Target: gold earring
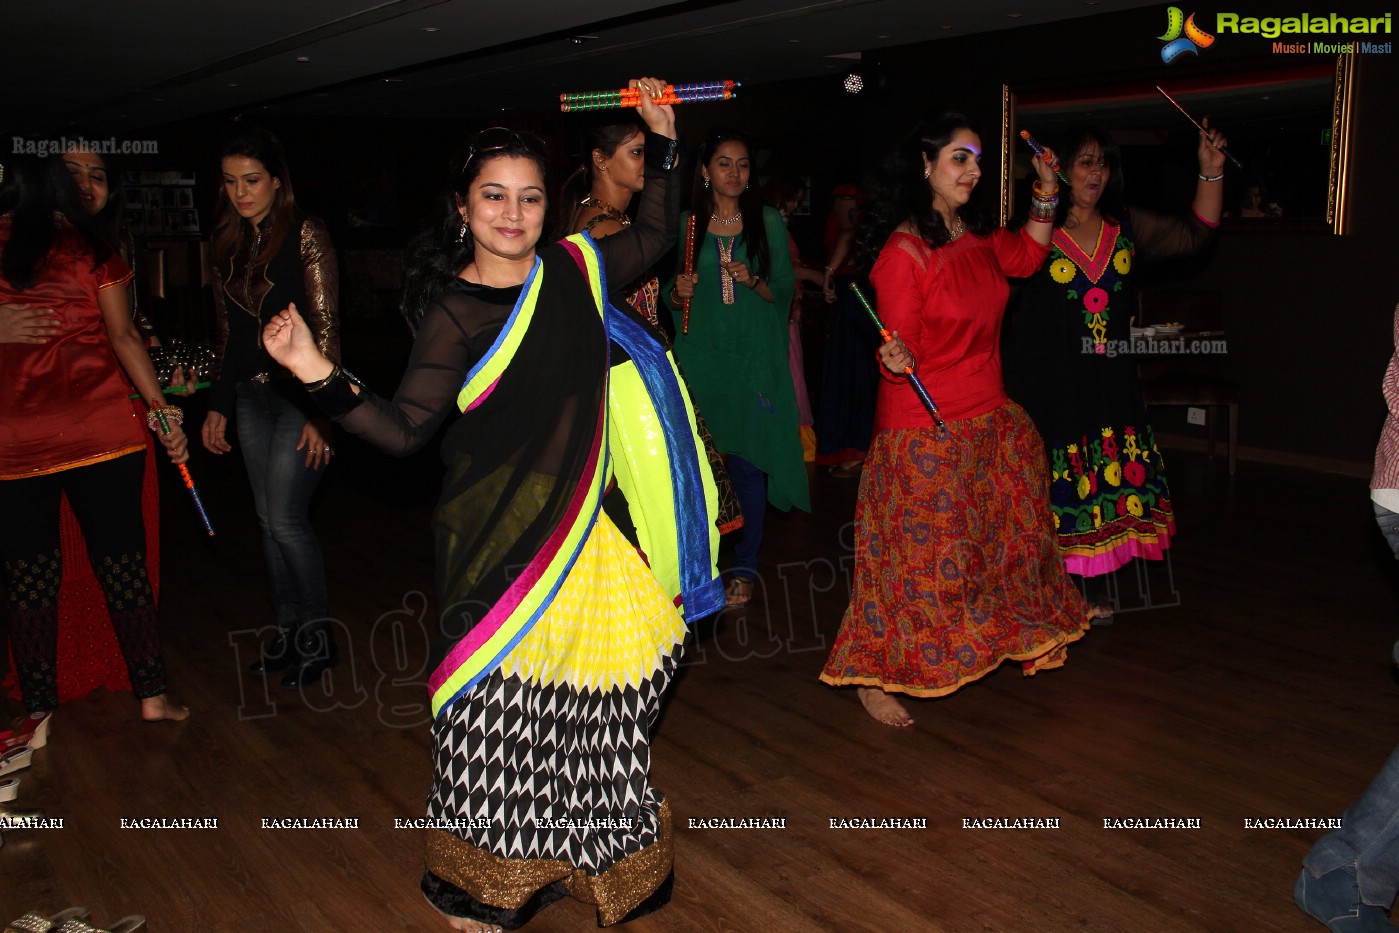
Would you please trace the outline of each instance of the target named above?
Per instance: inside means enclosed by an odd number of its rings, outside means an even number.
[[[926,166],[923,174],[923,178],[926,179],[930,178],[930,169]]]
[[[704,177],[703,182],[703,186],[707,191],[710,186],[710,180],[708,177]]]
[[[462,223],[456,242],[461,243],[465,242],[468,231],[468,223],[467,218],[463,215]]]

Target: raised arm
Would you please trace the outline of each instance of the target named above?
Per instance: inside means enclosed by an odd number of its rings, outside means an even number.
[[[679,144],[676,135],[673,109],[669,106],[659,106],[643,93],[638,109],[648,128],[645,141],[645,183],[641,193],[636,221],[625,230],[598,240],[610,281],[620,283],[632,280],[652,266],[673,243],[679,215],[680,190],[676,175],[679,158]],[[644,78],[629,82],[634,88],[640,82],[663,87],[665,83],[656,79]]]
[[[407,456],[427,443],[454,408],[457,395],[473,362],[488,348],[499,321],[491,318],[480,303],[450,292],[430,308],[420,325],[405,375],[391,401],[349,381],[338,364],[333,363],[316,347],[313,334],[294,306],[276,315],[264,330],[264,344],[271,356],[303,382],[317,405],[350,432],[394,455]]]

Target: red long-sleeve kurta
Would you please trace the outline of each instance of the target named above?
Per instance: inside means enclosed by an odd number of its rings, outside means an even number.
[[[54,245],[32,287],[20,292],[0,277],[0,301],[52,308],[60,317],[61,331],[43,344],[0,344],[0,480],[21,479],[103,461],[145,449],[145,429],[128,401],[131,385],[113,350],[96,296],[100,290],[126,285],[133,273],[115,252],[94,270],[90,250],[66,222],[58,224]],[[0,217],[0,251],[10,239],[10,219]]]
[[[869,276],[876,293],[877,309],[887,329],[898,332],[914,356],[916,372],[946,420],[964,419],[990,412],[1006,402],[999,347],[1002,321],[1009,292],[1008,277],[1024,277],[1037,271],[1050,249],[1030,239],[1027,229],[1017,233],[999,229],[984,237],[968,234],[935,251],[918,237],[896,231],[882,250]],[[874,430],[931,426],[932,419],[907,380],[880,370],[886,377],[879,389]]]

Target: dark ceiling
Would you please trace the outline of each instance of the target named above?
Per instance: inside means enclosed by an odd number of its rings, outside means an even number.
[[[474,117],[547,107],[561,91],[609,88],[640,71],[683,82],[735,77],[749,86],[840,71],[868,50],[1147,6],[1152,0],[804,0],[704,0],[658,5],[629,0],[387,0],[245,0],[236,4],[178,0],[7,0],[0,15],[8,41],[0,63],[0,127],[15,133],[57,133],[73,126],[117,133],[216,113],[257,110],[292,116]]]

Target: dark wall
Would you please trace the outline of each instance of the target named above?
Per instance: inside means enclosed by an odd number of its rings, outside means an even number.
[[[1399,174],[1394,169],[1399,133],[1393,113],[1399,100],[1399,65],[1393,55],[1364,56],[1359,63],[1351,160],[1351,234],[1342,238],[1318,233],[1249,234],[1224,229],[1209,259],[1171,270],[1173,288],[1219,289],[1226,307],[1230,349],[1223,371],[1243,386],[1240,440],[1246,446],[1353,461],[1369,460],[1384,412],[1378,385],[1392,347],[1391,325],[1399,291],[1399,259],[1393,227],[1399,215]],[[1270,43],[1257,37],[1222,36],[1204,53],[1163,65],[1160,54],[1165,8],[1155,7],[885,50],[877,55],[884,87],[854,98],[838,89],[845,61],[823,78],[746,88],[734,102],[681,108],[681,131],[692,145],[719,123],[745,127],[770,154],[763,169],[813,177],[813,216],[794,220],[793,229],[808,261],[820,258],[820,225],[832,185],[854,178],[934,105],[962,109],[981,130],[987,153],[981,194],[992,208],[997,190],[1002,83],[1021,93],[1095,80],[1106,88],[1128,82],[1164,83],[1229,71],[1274,69],[1294,62],[1271,54]],[[295,117],[271,112],[262,117],[285,138],[300,202],[326,218],[338,242],[348,247],[398,248],[430,211],[446,159],[474,127],[449,122],[349,121]],[[197,167],[208,207],[216,190],[216,141],[226,122],[210,120],[157,130],[163,144],[159,167]],[[365,163],[391,163],[398,226],[374,230],[352,228],[345,209]],[[570,117],[546,111],[509,120],[541,132],[560,151],[567,150]],[[1347,3],[1347,16],[1386,12]],[[1148,201],[1148,179],[1137,179]],[[1275,5],[1256,14],[1280,15]],[[1245,3],[1230,7],[1247,15]]]

